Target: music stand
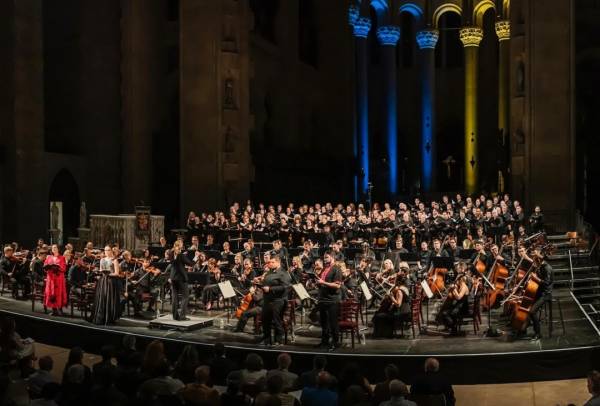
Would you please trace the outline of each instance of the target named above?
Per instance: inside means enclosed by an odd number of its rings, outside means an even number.
[[[316,302],[316,300],[310,296],[306,289],[304,285],[300,283],[292,284],[292,288],[300,300],[303,305],[302,309],[301,318],[301,323],[300,321],[301,326],[294,331],[295,333],[299,331],[305,330],[310,330],[310,324],[308,327],[304,327],[304,300],[312,300]]]
[[[230,281],[228,280],[224,282],[218,283],[218,287],[224,300],[228,300],[227,315],[227,326],[231,327],[230,321],[231,315],[231,311],[232,303],[231,299],[235,297],[236,295],[235,291]]]
[[[446,269],[448,270],[453,268],[453,259],[450,257],[431,257],[431,260],[433,264],[433,268],[441,268]]]

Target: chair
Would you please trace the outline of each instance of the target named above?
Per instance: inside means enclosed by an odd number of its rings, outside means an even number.
[[[15,279],[7,275],[2,275],[1,280],[0,292],[0,296],[3,296],[6,292],[10,293],[13,297],[13,298],[17,298],[18,294],[18,285]]]
[[[481,294],[478,294],[473,297],[473,301],[469,300],[468,309],[466,313],[459,314],[459,319],[458,326],[459,331],[463,323],[467,322],[472,321],[473,325],[474,334],[477,335],[479,331],[479,327],[481,324]]]
[[[32,304],[32,312],[36,311],[35,310],[35,304],[38,300],[43,306],[45,315],[47,312],[47,308],[44,304],[45,280],[39,281],[32,281],[31,294],[30,296]]]
[[[292,336],[291,337],[291,342],[295,342],[295,337],[294,330],[296,322],[295,317],[295,307],[296,305],[295,300],[288,300],[282,317],[282,321],[284,332],[284,344],[288,344],[288,335]]]
[[[79,310],[82,318],[87,319],[88,311],[92,312],[91,311],[94,303],[95,291],[95,285],[90,285],[86,284],[81,286],[78,290],[69,294],[69,298],[70,308],[71,317],[74,317],[74,310],[77,309]]]
[[[339,322],[340,337],[343,337],[343,333],[350,333],[351,337],[352,348],[355,348],[355,337],[359,338],[359,322],[358,324],[359,312],[360,306],[358,302],[353,300],[347,300],[340,303]]]

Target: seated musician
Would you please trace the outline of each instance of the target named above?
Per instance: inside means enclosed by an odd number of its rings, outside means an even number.
[[[454,284],[448,287],[448,295],[446,299],[446,303],[442,304],[441,318],[446,328],[450,330],[451,334],[456,334],[458,330],[458,324],[460,315],[468,310],[468,302],[469,288],[466,279],[466,274],[462,273],[459,273]]]
[[[286,247],[283,247],[281,240],[276,240],[272,242],[273,248],[270,253],[270,257],[272,257],[277,256],[281,258],[282,265],[285,267],[289,258],[289,255]]]
[[[291,266],[288,270],[288,271],[290,275],[292,285],[293,284],[301,283],[302,279],[303,267],[302,262],[299,256],[296,256],[292,258],[292,262]]]
[[[211,310],[213,301],[218,299],[220,295],[220,290],[217,284],[221,282],[221,272],[218,266],[217,260],[211,257],[208,261],[207,271],[210,275],[210,283],[203,288],[201,293],[202,297],[202,301],[205,307],[205,310]]]
[[[45,273],[43,268],[48,252],[43,249],[39,249],[35,257],[30,264],[30,276],[33,284],[39,286],[43,286],[45,277]]]
[[[303,244],[303,251],[300,255],[300,259],[302,263],[303,270],[308,270],[312,268],[314,261],[319,257],[315,253],[313,249],[313,244],[311,240],[306,240]]]
[[[140,317],[143,304],[143,295],[147,293],[150,297],[147,310],[146,311],[153,313],[154,311],[153,307],[154,307],[158,293],[157,289],[153,281],[156,276],[161,273],[160,269],[152,267],[150,261],[144,258],[141,265],[136,268],[130,279],[130,285],[132,288],[132,292],[129,296],[133,302],[134,308],[134,317]]]
[[[67,274],[67,281],[69,289],[69,294],[79,295],[82,293],[82,289],[83,285],[87,282],[88,278],[88,272],[91,271],[90,267],[94,265],[87,265],[84,261],[85,255],[72,264],[72,265],[68,267]],[[87,252],[87,248],[85,251]]]
[[[410,299],[410,292],[407,283],[407,278],[403,276],[398,276],[393,287],[383,300],[377,312],[373,317],[373,338],[393,338],[394,324],[398,321],[402,322],[409,321],[411,316]]]
[[[448,253],[448,255],[456,260],[459,258],[462,250],[461,247],[458,246],[456,237],[450,237],[448,241],[448,248],[446,249]]]
[[[486,269],[491,270],[493,266],[496,261],[500,264],[503,265],[508,262],[508,258],[507,257],[504,253],[500,253],[500,250],[497,244],[493,244],[490,248],[490,253],[487,257],[486,262]]]
[[[442,247],[441,242],[439,239],[434,239],[433,242],[433,248],[432,257],[449,257],[449,255],[447,251]]]
[[[391,278],[395,277],[395,272],[393,262],[389,259],[387,259],[383,261],[383,262],[381,271],[376,274],[375,279],[379,284],[382,284],[384,285],[389,282],[387,281]]]
[[[248,258],[252,260],[253,262],[256,255],[256,254],[252,247],[251,243],[252,242],[248,241],[243,244],[244,249],[241,253],[244,259]]]
[[[252,285],[252,281],[256,276],[253,266],[253,262],[248,258],[243,260],[243,266],[242,270],[237,278],[243,291],[247,291]]]
[[[331,248],[329,252],[335,262],[344,261],[345,257],[343,251],[342,253],[343,241],[339,240],[332,244],[331,244],[330,248]]]
[[[30,281],[28,277],[28,268],[25,263],[25,258],[19,258],[14,254],[16,249],[11,245],[5,246],[3,251],[4,255],[0,259],[0,274],[2,278],[6,278],[10,280],[13,292],[13,296],[16,297],[20,286],[24,288],[24,292],[26,296],[29,294],[31,286],[30,285]]]
[[[420,257],[418,265],[421,270],[427,270],[430,264],[432,253],[429,249],[428,244],[426,241],[422,241],[420,245],[419,257]]]
[[[358,293],[359,283],[360,283],[355,270],[349,267],[342,267],[342,279],[343,283],[341,287],[342,300],[354,299],[358,299]]]
[[[230,264],[233,260],[235,255],[234,254],[231,250],[229,241],[225,241],[223,244],[223,251],[221,251],[220,256],[219,265],[221,266]]]
[[[260,314],[261,314],[263,305],[263,293],[262,289],[258,289],[254,286],[250,286],[249,293],[253,299],[249,303],[248,309],[243,312],[240,317],[235,329],[235,332],[243,332],[248,320]],[[249,279],[250,283],[253,279]]]
[[[474,244],[474,247],[475,251],[472,255],[470,259],[470,263],[474,266],[475,266],[477,261],[480,261],[486,264],[488,259],[488,253],[486,252],[484,244],[482,240],[476,240]]]
[[[404,246],[404,242],[403,238],[401,234],[397,234],[395,238],[395,239],[390,242],[390,248],[392,252],[398,256],[399,254],[403,254],[408,253],[408,251]]]

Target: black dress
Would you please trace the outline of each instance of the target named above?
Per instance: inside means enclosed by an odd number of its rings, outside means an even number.
[[[103,258],[100,264],[100,268],[103,272],[99,280],[97,281],[93,308],[91,318],[92,323],[100,325],[113,324],[120,318],[122,309],[121,299],[123,286],[121,278],[112,276],[113,270],[113,265],[112,260]]]

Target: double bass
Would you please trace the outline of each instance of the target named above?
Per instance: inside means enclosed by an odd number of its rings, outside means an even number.
[[[488,279],[491,283],[493,287],[483,298],[483,308],[486,310],[492,308],[498,307],[500,298],[504,297],[506,282],[510,273],[507,267],[496,259],[488,275]],[[501,255],[504,247],[503,244],[499,251],[499,255]]]

